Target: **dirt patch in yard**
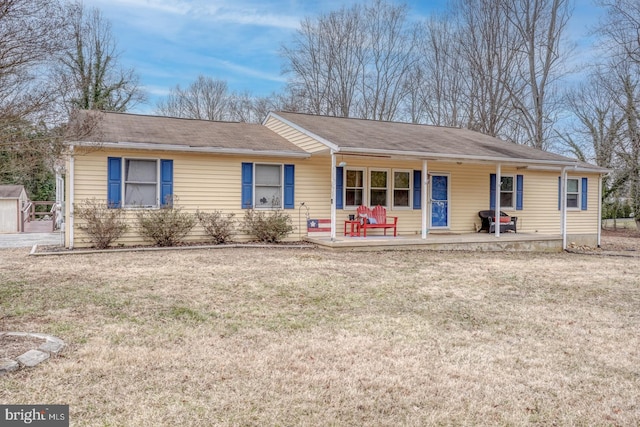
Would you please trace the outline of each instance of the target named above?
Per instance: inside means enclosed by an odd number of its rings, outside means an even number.
[[[606,229],[602,231],[601,240],[601,248],[606,251],[636,251],[640,252],[640,231],[632,229],[624,229],[612,230]]]
[[[6,335],[0,332],[0,359],[6,358],[9,359],[15,359],[19,356],[30,350],[36,349],[47,340],[45,340],[30,336],[18,336]]]

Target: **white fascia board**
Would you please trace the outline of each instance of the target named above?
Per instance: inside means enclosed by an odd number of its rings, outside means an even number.
[[[594,173],[602,175],[606,175],[612,172],[612,170],[610,169],[602,168],[596,169],[592,169],[584,167],[577,167],[573,170],[577,172]]]
[[[272,117],[282,122],[300,132],[316,140],[329,148],[335,152],[340,152],[340,147],[334,143],[331,142],[301,127],[290,121],[283,118],[272,112],[269,112],[263,123],[266,123],[269,118]]]
[[[541,165],[549,167],[554,166],[558,168],[565,166],[573,166],[576,164],[572,161],[550,160],[538,160],[522,158],[506,158],[486,156],[462,155],[406,151],[387,150],[379,149],[347,148],[343,148],[342,154],[382,155],[393,156],[416,157],[422,159],[466,162],[464,161],[500,163],[504,165],[512,164],[523,165]]]
[[[260,156],[277,157],[308,158],[312,156],[308,153],[291,151],[238,149],[214,147],[197,147],[178,145],[129,142],[124,141],[120,142],[90,142],[85,141],[81,142],[74,142],[72,145],[88,147],[97,147],[119,149],[129,149],[178,152],[188,152],[216,154],[235,155],[249,155]]]

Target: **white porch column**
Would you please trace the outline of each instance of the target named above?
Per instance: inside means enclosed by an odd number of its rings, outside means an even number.
[[[331,237],[331,241],[334,241],[336,237],[336,158],[335,153],[332,149],[331,154],[331,231],[330,235]]]
[[[72,144],[70,147],[69,171],[67,179],[69,180],[69,208],[67,214],[68,218],[68,224],[65,224],[65,228],[68,229],[69,243],[68,248],[73,250],[74,246],[74,214],[75,192],[75,170],[74,147]]]
[[[427,215],[429,208],[427,203],[428,197],[428,167],[427,160],[423,160],[422,171],[422,183],[421,196],[422,200],[421,203],[422,217],[421,238],[426,240],[427,234],[427,229],[428,225],[427,220]]]
[[[567,245],[567,225],[566,227],[567,219],[567,176],[568,176],[566,167],[563,167],[561,177],[561,223],[562,245],[562,249],[566,251]]]
[[[602,216],[602,188],[603,176],[599,174],[598,187],[598,218],[597,231],[597,247],[600,248],[601,244],[601,238]]]
[[[495,212],[494,210],[495,215],[494,222],[495,220],[495,225],[494,229],[495,237],[500,237],[500,219],[501,202],[500,198],[501,192],[501,165],[502,164],[498,163],[496,169],[496,177],[495,200]]]

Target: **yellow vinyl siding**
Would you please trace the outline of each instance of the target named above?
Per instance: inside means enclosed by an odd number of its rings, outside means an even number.
[[[273,117],[270,117],[265,124],[266,127],[309,153],[317,153],[322,151],[326,151],[328,147],[305,134]]]
[[[588,178],[587,207],[585,211],[572,209],[567,211],[567,233],[570,235],[579,235],[593,232],[599,227],[598,218],[598,176],[586,174],[575,173],[569,174],[569,178],[576,178],[580,180],[584,177]]]
[[[523,171],[524,183],[523,210],[515,212],[507,212],[518,217],[518,231],[528,233],[557,234],[561,234],[560,213],[558,209],[558,180],[559,172],[533,171]]]
[[[242,162],[285,164],[295,164],[295,208],[283,210],[291,217],[294,230],[286,240],[293,241],[307,236],[306,218],[329,219],[331,210],[331,157],[321,155],[306,159],[299,159],[206,154],[123,150],[95,150],[86,154],[75,154],[75,193],[73,198],[77,206],[82,200],[94,198],[105,202],[107,197],[107,157],[173,159],[173,189],[177,200],[176,205],[188,212],[219,210],[226,214],[235,212],[236,230],[234,240],[245,241],[251,238],[238,231],[246,210],[241,209],[241,166]],[[449,176],[449,228],[435,232],[474,233],[480,222],[477,211],[489,209],[490,175],[496,171],[495,165],[428,161],[428,171],[432,174],[445,174]],[[558,208],[558,171],[535,171],[502,166],[501,175],[524,175],[524,210],[502,210],[518,218],[518,233],[560,234],[560,212]],[[588,211],[567,211],[568,235],[596,235],[598,228],[597,220],[598,206],[598,174],[575,174],[570,177],[589,177]],[[348,167],[365,168],[365,192],[369,191],[369,172],[372,168],[389,170],[389,203],[391,196],[393,170],[422,170],[422,161],[337,155],[339,161],[345,161]],[[413,208],[412,201],[409,208],[387,208],[388,216],[398,216],[398,233],[402,236],[420,236],[422,225],[422,210]],[[142,239],[137,232],[136,209],[127,209],[130,228],[125,237],[115,243],[127,245],[150,244]],[[336,233],[342,236],[344,222],[356,209],[337,209],[336,222]],[[79,228],[80,222],[76,217],[74,247],[91,246],[86,236]],[[207,237],[199,223],[187,237],[186,241],[206,241]],[[412,176],[410,190],[413,198],[413,180]]]
[[[295,209],[284,209],[285,213],[291,216],[294,231],[287,240],[299,240],[300,236],[306,236],[306,208],[300,209],[300,203],[304,200],[311,218],[329,218],[330,183],[323,178],[330,173],[330,164],[326,165],[326,159],[301,159],[227,156],[187,153],[103,150],[75,156],[75,192],[74,199],[77,207],[83,200],[94,199],[106,202],[107,196],[107,157],[166,159],[173,159],[173,183],[174,195],[177,199],[176,205],[188,212],[221,210],[224,214],[235,213],[236,231],[235,240],[249,240],[250,236],[242,234],[239,229],[246,210],[241,208],[241,166],[242,162],[285,164],[295,164]],[[136,209],[126,209],[129,229],[125,236],[114,244],[134,245],[151,243],[142,239],[137,232]],[[78,227],[83,224],[76,217],[74,246],[82,247],[91,245],[86,235]],[[187,237],[186,241],[206,241],[207,237],[198,223]]]

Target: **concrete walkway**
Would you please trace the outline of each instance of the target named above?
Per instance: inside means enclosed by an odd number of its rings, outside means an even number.
[[[5,248],[11,248],[32,247],[36,244],[41,245],[55,245],[62,246],[64,242],[64,235],[60,232],[55,232],[53,233],[27,233],[5,234],[0,234],[0,249]]]

